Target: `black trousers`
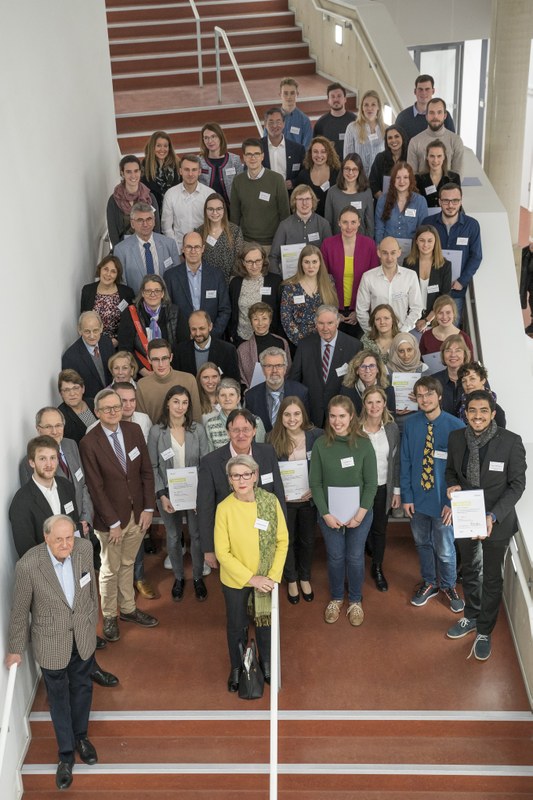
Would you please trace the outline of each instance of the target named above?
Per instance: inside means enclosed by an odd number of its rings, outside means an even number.
[[[232,670],[241,665],[240,642],[245,648],[248,638],[248,627],[250,619],[247,613],[248,599],[254,587],[245,587],[241,589],[232,588],[222,585],[226,607],[227,625],[227,638],[230,661]],[[271,641],[271,626],[256,627],[256,638],[261,661],[270,663]]]
[[[43,676],[47,691],[51,716],[58,745],[59,760],[70,764],[74,764],[75,745],[77,740],[86,737],[91,706],[93,687],[90,676],[94,669],[94,654],[85,660],[81,659],[74,643],[70,662],[64,669],[52,670],[41,667]]]
[[[309,581],[311,577],[311,567],[313,558],[316,529],[316,508],[310,501],[303,503],[287,503],[287,523],[289,538],[289,543],[284,570],[284,577],[287,582],[294,582],[298,580]]]
[[[378,486],[374,501],[373,510],[373,519],[368,538],[368,543],[372,553],[372,562],[375,564],[382,564],[384,557],[386,537],[386,531],[388,519],[386,506],[387,490],[386,484]]]
[[[509,539],[499,540],[487,538],[483,540],[458,539],[457,543],[461,556],[465,605],[464,614],[466,618],[477,620],[477,634],[490,635],[495,626],[503,591],[503,565],[506,551],[509,544]]]

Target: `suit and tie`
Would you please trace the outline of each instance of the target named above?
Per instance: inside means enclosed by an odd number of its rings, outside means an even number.
[[[141,242],[135,234],[121,241],[115,246],[113,253],[121,262],[123,269],[123,279],[136,295],[139,291],[141,283],[147,272],[145,259],[141,250]],[[163,278],[166,270],[181,263],[176,243],[174,239],[158,233],[153,233],[153,239],[156,249],[158,266],[157,273]]]
[[[14,543],[19,557],[23,556],[27,551],[44,541],[43,530],[44,521],[54,513],[43,493],[31,477],[28,481],[19,489],[13,498],[9,510],[9,515]],[[61,513],[71,517],[75,525],[78,527],[79,519],[74,486],[67,478],[56,476],[55,480],[61,506]]]
[[[224,334],[231,315],[231,308],[227,285],[222,270],[203,263],[201,269],[200,308],[208,313],[213,324],[211,335],[220,339]],[[193,305],[187,273],[187,265],[183,263],[166,271],[164,278],[172,303],[178,306],[186,320],[196,310]]]
[[[231,343],[212,337],[208,351],[208,361],[213,362],[220,370],[223,377],[230,377],[240,382],[240,375],[236,348]],[[195,355],[195,344],[193,339],[185,342],[181,342],[176,348],[173,365],[175,369],[192,374],[196,377],[197,369]]]
[[[302,166],[306,151],[304,146],[285,137],[286,169],[285,180],[291,180],[294,187],[296,184],[296,178]],[[269,149],[268,146],[268,135],[262,138],[262,146],[264,153],[263,167],[271,169]]]
[[[102,363],[104,380],[103,381],[98,371],[95,360],[87,348],[81,336],[63,353],[61,365],[61,369],[74,369],[83,379],[86,393],[88,397],[94,397],[101,390],[112,383],[112,377],[108,367],[108,361],[115,351],[111,339],[103,333],[98,343],[99,351]]]
[[[261,419],[265,427],[265,431],[268,432],[272,430],[272,422],[269,410],[267,396],[267,387],[266,382],[263,382],[247,390],[245,394],[244,401],[245,407]],[[306,386],[293,380],[285,380],[283,385],[280,390],[283,395],[280,399],[280,401],[290,396],[295,396],[302,400],[308,414],[310,413],[309,402],[309,392]]]

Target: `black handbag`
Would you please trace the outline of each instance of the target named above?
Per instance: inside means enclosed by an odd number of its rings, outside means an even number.
[[[264,686],[264,676],[258,661],[255,641],[253,638],[245,650],[240,643],[241,659],[241,671],[239,679],[239,686],[238,693],[240,698],[250,700],[259,699],[263,696]]]

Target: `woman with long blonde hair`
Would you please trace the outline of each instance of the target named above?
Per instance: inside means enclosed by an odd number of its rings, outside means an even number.
[[[369,90],[363,95],[357,119],[348,125],[345,133],[344,146],[344,157],[351,153],[356,153],[361,157],[366,174],[369,175],[374,160],[377,154],[383,151],[385,146],[384,139],[384,131],[385,127],[382,116],[382,103],[379,94],[373,90]]]
[[[306,245],[300,253],[296,274],[282,283],[280,310],[281,323],[288,340],[296,347],[300,341],[315,330],[315,313],[320,305],[337,305],[337,295],[327,270],[320,249],[313,245]]]

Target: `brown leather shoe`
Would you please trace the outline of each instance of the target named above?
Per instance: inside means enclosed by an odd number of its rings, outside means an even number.
[[[104,617],[103,624],[103,633],[106,640],[112,642],[120,640],[120,634],[118,625],[118,621],[117,617]]]
[[[135,587],[142,596],[147,599],[155,599],[156,595],[154,590],[148,581],[143,579],[141,580],[135,581]]]
[[[156,627],[160,622],[154,617],[144,612],[139,609],[135,609],[132,613],[126,613],[120,612],[120,620],[134,622],[144,627]]]

